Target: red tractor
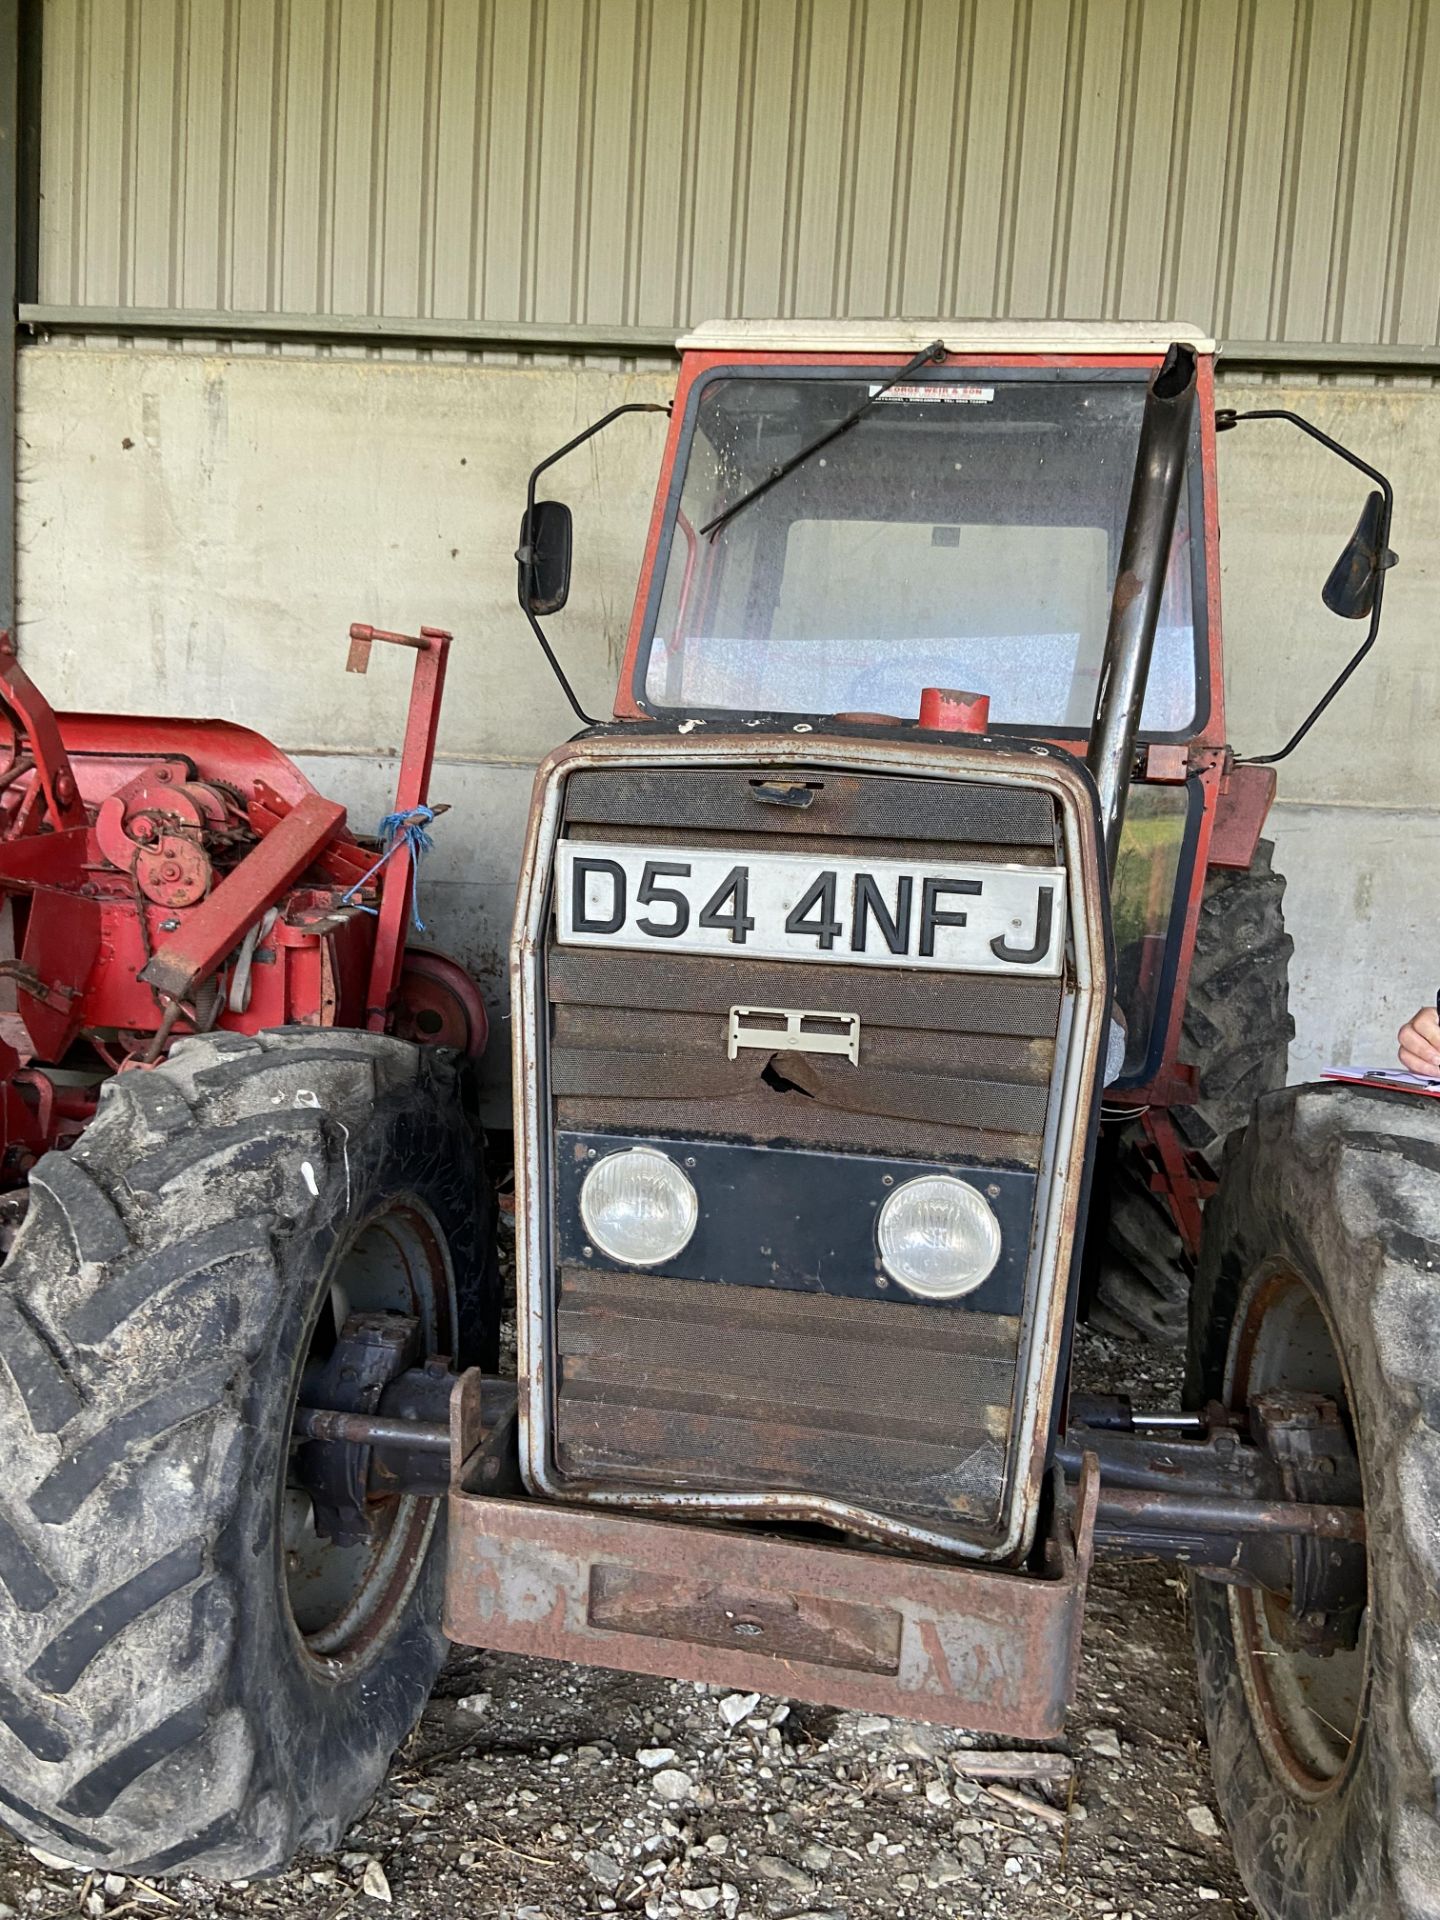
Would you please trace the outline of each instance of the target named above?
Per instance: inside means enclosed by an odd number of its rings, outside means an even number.
[[[1215,433],[1212,344],[1186,328],[723,324],[686,340],[613,724],[583,713],[541,623],[569,594],[571,517],[537,482],[586,432],[533,474],[518,551],[520,601],[584,728],[538,771],[512,941],[518,1375],[495,1371],[495,1300],[474,1154],[444,1103],[415,1093],[454,1057],[359,1033],[186,1039],[158,1069],[119,1073],[79,1145],[41,1161],[4,1282],[14,1466],[0,1506],[0,1809],[26,1837],[88,1864],[250,1873],[339,1836],[417,1711],[441,1644],[438,1494],[448,1493],[443,1626],[452,1640],[1044,1740],[1062,1731],[1095,1551],[1163,1557],[1189,1569],[1214,1772],[1242,1871],[1266,1920],[1416,1920],[1439,1905],[1436,1498],[1440,1119],[1431,1103],[1340,1087],[1285,1090],[1287,940],[1261,834],[1277,760],[1309,729],[1376,639],[1389,551],[1389,485],[1312,425],[1275,409],[1375,483],[1324,600],[1367,627],[1355,656],[1277,754],[1242,763],[1227,745],[1221,673]],[[1190,1341],[1183,1412],[1070,1391],[1081,1314]]]

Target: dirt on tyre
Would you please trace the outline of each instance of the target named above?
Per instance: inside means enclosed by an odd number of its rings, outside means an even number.
[[[1283,918],[1284,878],[1272,868],[1273,844],[1261,840],[1249,870],[1214,869],[1207,875],[1183,1020],[1180,1057],[1197,1068],[1199,1094],[1195,1104],[1172,1110],[1182,1138],[1218,1171],[1227,1138],[1246,1123],[1256,1098],[1285,1084],[1294,1025],[1289,1009],[1289,961],[1294,948]],[[1143,1132],[1137,1119],[1121,1126],[1111,1144],[1104,1193],[1104,1221],[1091,1321],[1101,1330],[1171,1346],[1186,1340],[1192,1268],[1165,1201],[1153,1191]]]
[[[180,1041],[163,1067],[116,1077],[78,1146],[43,1158],[32,1173],[29,1208],[0,1280],[0,1819],[27,1840],[80,1865],[160,1873],[183,1868],[229,1878],[275,1869],[301,1848],[330,1849],[373,1796],[393,1753],[419,1717],[442,1660],[443,1502],[400,1497],[381,1505],[364,1544],[342,1549],[316,1532],[292,1483],[290,1427],[302,1366],[352,1310],[417,1315],[428,1351],[493,1366],[499,1294],[488,1196],[453,1057],[379,1035],[290,1029]]]
[[[1193,1406],[1215,1398],[1239,1409],[1263,1393],[1327,1395],[1339,1408],[1363,1481],[1367,1540],[1350,1634],[1336,1637],[1313,1615],[1307,1628],[1288,1597],[1194,1578],[1192,1599],[1200,1684],[1215,1782],[1242,1876],[1266,1920],[1425,1920],[1440,1914],[1440,1839],[1435,1783],[1440,1776],[1440,1113],[1429,1101],[1335,1086],[1267,1095],[1232,1152],[1208,1214],[1192,1309],[1186,1395]]]

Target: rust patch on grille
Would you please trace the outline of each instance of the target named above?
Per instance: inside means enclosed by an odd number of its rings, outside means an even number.
[[[560,1097],[555,1100],[555,1120],[559,1131],[628,1131],[698,1139],[713,1138],[749,1140],[759,1144],[786,1144],[885,1157],[968,1161],[1030,1169],[1039,1165],[1039,1137],[980,1131],[976,1128],[898,1120],[881,1115],[858,1115],[824,1105],[802,1093],[778,1091],[757,1081],[752,1089],[723,1099]]]
[[[604,1006],[633,1016],[642,1011],[723,1012],[732,1004],[783,1005],[832,1006],[857,1014],[863,1023],[953,1032],[1055,1038],[1062,990],[1059,980],[980,975],[924,976],[902,968],[892,969],[791,961],[771,961],[553,947],[547,957],[547,985],[552,1002]]]
[[[557,1318],[559,1463],[568,1476],[584,1481],[814,1491],[865,1485],[898,1510],[951,1516],[956,1523],[992,1520],[999,1504],[1015,1374],[1016,1320],[996,1315],[956,1316],[931,1307],[745,1288],[719,1288],[666,1276],[564,1269]]]

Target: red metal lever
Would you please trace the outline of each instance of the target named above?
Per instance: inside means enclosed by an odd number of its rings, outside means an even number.
[[[416,637],[357,623],[351,626],[347,672],[367,672],[372,644],[380,642],[406,647],[417,653],[393,812],[405,816],[427,804],[451,632],[424,626]],[[387,1030],[404,958],[404,922],[412,884],[412,854],[408,842],[402,842],[381,871],[379,912],[366,998],[366,1027],[373,1032]]]

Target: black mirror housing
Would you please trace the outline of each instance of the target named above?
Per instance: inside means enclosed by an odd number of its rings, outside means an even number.
[[[572,558],[572,513],[566,504],[553,500],[538,501],[523,515],[516,557],[518,598],[522,609],[533,616],[553,614],[562,610],[568,597]]]
[[[1384,496],[1377,490],[1370,493],[1353,532],[1332,569],[1322,589],[1322,600],[1327,608],[1341,617],[1352,619],[1368,619],[1374,606],[1378,584],[1385,570],[1395,564],[1397,556],[1384,543],[1386,512]]]

